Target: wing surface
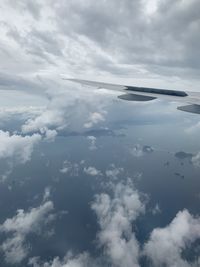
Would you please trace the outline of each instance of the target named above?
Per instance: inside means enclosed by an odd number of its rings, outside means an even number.
[[[100,89],[103,88],[116,91],[120,91],[126,94],[122,95],[121,95],[117,97],[124,100],[133,101],[148,101],[153,100],[158,98],[173,101],[190,104],[189,106],[184,106],[178,107],[178,110],[184,111],[192,113],[200,114],[200,92],[183,91],[177,90],[161,89],[157,88],[143,87],[116,84],[108,83],[93,81],[77,79],[67,79],[63,78],[64,80],[68,80],[74,82],[81,83],[79,84],[95,87]]]

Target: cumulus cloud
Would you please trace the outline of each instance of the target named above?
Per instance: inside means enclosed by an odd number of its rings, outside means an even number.
[[[85,253],[78,255],[75,256],[71,253],[67,253],[63,260],[62,260],[57,257],[52,260],[53,261],[47,262],[41,262],[39,258],[37,257],[31,258],[29,261],[29,265],[33,266],[34,267],[43,267],[41,266],[50,267],[84,267],[93,266],[97,266],[97,265],[93,263],[91,258],[90,257],[87,253]]]
[[[110,100],[108,97],[104,102],[100,101],[105,97],[100,95],[97,99],[98,92],[95,89],[91,94],[91,89],[88,88],[83,90],[81,86],[75,85],[66,81],[60,86],[60,90],[54,92],[54,88],[49,91],[51,98],[45,110],[44,110],[38,115],[30,118],[22,125],[21,129],[24,134],[36,132],[46,135],[46,139],[53,140],[59,132],[63,132],[69,129],[72,131],[80,132],[85,128],[90,128],[97,125],[105,120],[105,108],[108,104]]]
[[[111,183],[110,194],[106,193],[97,194],[91,206],[97,217],[99,226],[99,230],[97,234],[97,240],[96,244],[103,254],[94,259],[87,251],[77,254],[69,252],[62,258],[56,257],[49,261],[42,262],[39,257],[34,257],[29,260],[29,265],[36,267],[40,267],[44,266],[51,267],[78,266],[76,267],[93,266],[111,266],[116,267],[120,266],[131,267],[135,266],[139,267],[141,260],[145,259],[148,264],[152,266],[167,266],[172,267],[174,266],[195,267],[199,265],[200,260],[197,255],[192,261],[184,257],[184,252],[191,248],[193,244],[200,239],[200,218],[192,215],[187,210],[179,211],[170,224],[162,228],[155,228],[150,234],[149,239],[142,245],[136,237],[135,225],[138,218],[145,213],[146,207],[146,197],[136,190],[134,184],[129,180],[126,182],[118,182],[117,184]],[[16,240],[13,238],[12,242],[20,245],[18,250],[19,256],[27,253],[22,247],[20,239],[17,235]],[[157,204],[155,207],[156,214],[161,211]]]
[[[96,124],[105,120],[104,116],[103,115],[103,114],[97,112],[93,112],[95,113],[90,114],[88,121],[88,123],[87,121],[84,125],[85,128],[90,128],[94,126]]]
[[[50,261],[42,262],[39,257],[34,257],[29,260],[29,265],[36,267],[44,266],[49,267],[62,267],[75,266],[79,267],[94,266],[123,266],[128,267],[139,266],[140,248],[139,242],[137,240],[132,225],[140,215],[144,213],[145,209],[145,205],[139,192],[134,187],[130,180],[126,183],[118,183],[112,186],[112,194],[110,195],[104,193],[96,195],[95,199],[91,205],[92,210],[96,213],[99,225],[98,240],[97,245],[103,248],[104,254],[94,259],[90,254],[86,252],[76,255],[68,251],[63,259],[56,257]]]
[[[0,225],[0,233],[4,233],[8,235],[8,236],[3,242],[0,247],[1,250],[4,254],[6,263],[15,264],[20,263],[24,259],[25,259],[29,252],[30,247],[28,243],[26,243],[26,238],[29,233],[34,233],[36,234],[40,232],[42,226],[48,223],[48,215],[52,212],[53,208],[53,204],[51,201],[47,201],[38,206],[40,207],[32,208],[28,211],[25,211],[22,209],[17,210],[17,213],[11,218],[5,220],[3,224]]]
[[[44,130],[49,128],[48,127],[54,126],[54,127],[66,124],[63,118],[63,114],[62,110],[56,109],[48,109],[40,115],[33,119],[29,119],[22,127],[22,132],[25,133],[33,132],[38,131],[46,131]]]
[[[87,174],[91,176],[97,176],[102,175],[101,171],[92,166],[88,166],[90,167],[84,167],[84,170],[83,171]]]
[[[200,239],[200,218],[191,215],[187,210],[184,210],[179,212],[169,225],[163,228],[157,228],[153,230],[148,241],[147,242],[144,247],[144,254],[150,258],[154,266],[168,266],[172,267],[179,266],[189,267],[194,266],[198,266],[198,261],[192,262],[192,263],[183,258],[183,254],[182,254],[184,250],[191,246],[191,244]]]
[[[140,247],[135,235],[132,229],[132,225],[137,218],[140,214],[144,213],[145,209],[145,205],[141,199],[139,192],[134,188],[130,181],[128,184],[119,183],[114,186],[113,198],[106,194],[101,194],[96,196],[96,201],[92,204],[92,208],[95,212],[97,216],[100,228],[98,236],[99,245],[104,248],[104,252],[108,258],[111,265],[116,266],[124,266],[128,267],[139,266],[139,255]]]
[[[57,136],[57,132],[56,130],[52,130],[47,128],[42,128],[40,131],[41,133],[45,135],[44,140],[50,142],[54,141],[56,136]]]
[[[0,144],[1,142],[0,151],[0,158],[15,158],[17,162],[25,163],[29,160],[30,160],[34,145],[38,144],[41,140],[41,135],[37,134],[33,134],[32,136],[23,136],[15,134],[12,135],[8,132],[0,131]]]

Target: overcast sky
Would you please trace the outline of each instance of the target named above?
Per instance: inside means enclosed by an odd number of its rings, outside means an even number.
[[[107,1],[77,0],[58,1],[48,0],[41,1],[37,0],[3,0],[0,4],[1,15],[0,20],[0,56],[1,60],[0,67],[0,88],[40,91],[60,82],[60,73],[70,77],[94,79],[103,81],[122,82],[132,84],[180,89],[199,90],[200,44],[199,30],[200,26],[199,14],[200,10],[200,4],[198,0],[187,1],[183,0],[111,0]],[[49,86],[48,79],[52,80]]]

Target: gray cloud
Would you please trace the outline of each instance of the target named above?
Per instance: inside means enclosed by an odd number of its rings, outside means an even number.
[[[28,11],[33,17],[33,18],[37,20],[40,19],[41,7],[41,6],[38,1],[28,0],[24,0],[17,2],[13,0],[9,0],[10,5],[14,7],[19,9],[22,12],[26,12]]]
[[[105,172],[106,176],[111,179],[116,180],[120,177],[119,176],[123,174],[124,170],[122,167],[116,167],[115,164],[111,164],[111,165]]]
[[[89,150],[91,150],[92,151],[97,149],[96,142],[96,137],[94,136],[88,136],[87,139],[88,140],[90,144],[89,145]]]
[[[62,168],[60,170],[61,173],[66,174],[72,176],[77,176],[79,175],[80,167],[78,163],[73,163],[67,160],[66,159],[63,163]]]
[[[0,44],[2,68],[23,76],[28,72],[32,74],[45,74],[50,77],[52,73],[60,73],[64,72],[68,75],[97,77],[112,76],[130,78],[137,83],[145,82],[160,86],[171,86],[171,82],[179,87],[198,86],[199,68],[199,22],[198,17],[200,6],[198,0],[188,2],[179,0],[155,1],[152,8],[146,0],[115,2],[115,0],[95,2],[89,0],[65,1],[55,2],[51,0],[47,0],[42,3],[38,1],[23,1],[16,3],[10,0],[0,3],[3,14],[0,22],[2,38]]]
[[[159,66],[175,68],[177,70],[183,68],[189,69],[190,68],[198,70],[199,46],[198,30],[199,28],[198,11],[200,8],[198,1],[190,1],[189,3],[178,0],[174,1],[157,1],[157,7],[154,13],[150,16],[146,11],[146,5],[145,1],[131,1],[127,0],[122,3],[114,1],[103,1],[96,3],[90,1],[66,2],[56,5],[56,9],[58,28],[62,30],[65,34],[78,35],[82,35],[95,42],[96,45],[101,47],[118,62],[132,64],[144,64],[147,69],[153,72],[157,72]],[[168,71],[166,68],[166,75]]]

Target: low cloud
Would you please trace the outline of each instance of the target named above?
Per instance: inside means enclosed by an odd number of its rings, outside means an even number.
[[[71,253],[67,253],[67,255],[62,260],[57,257],[52,260],[53,261],[45,262],[41,262],[39,258],[37,257],[31,258],[29,261],[29,265],[31,265],[33,267],[44,267],[42,266],[49,267],[84,267],[95,266],[97,267],[97,265],[93,263],[92,259],[90,257],[87,253],[80,254],[75,256]]]
[[[87,174],[91,176],[97,176],[102,175],[101,171],[92,166],[88,166],[90,167],[85,167],[83,171]]]
[[[32,136],[23,136],[15,134],[11,135],[9,132],[5,132],[0,130],[0,157],[1,159],[6,158],[14,158],[18,162],[24,163],[30,160],[32,152],[33,152],[34,145],[38,144],[41,140],[41,135],[37,134],[33,134]]]
[[[195,267],[199,266],[200,260],[198,256],[192,261],[187,260],[184,256],[184,251],[190,248],[196,241],[200,239],[200,218],[192,215],[187,210],[179,211],[170,224],[162,228],[156,228],[151,232],[148,240],[142,245],[136,237],[136,222],[141,215],[145,215],[146,207],[146,197],[136,190],[134,185],[129,179],[125,182],[111,183],[110,194],[106,193],[97,194],[90,207],[95,213],[97,217],[99,226],[96,243],[102,254],[100,254],[97,258],[93,258],[88,252],[82,252],[78,254],[74,254],[68,251],[63,258],[56,257],[50,261],[42,262],[39,256],[29,259],[29,265],[36,267],[69,267],[74,266],[81,267],[92,266],[96,267],[107,266],[119,267],[123,266],[128,267],[139,267],[142,260],[155,267],[161,266],[172,267],[178,266],[191,267]],[[160,208],[157,204],[154,209],[156,214],[160,212]]]
[[[140,247],[135,235],[132,229],[132,225],[137,218],[141,214],[145,212],[145,206],[142,201],[139,193],[133,186],[130,181],[128,184],[119,183],[114,186],[113,198],[106,194],[101,194],[96,196],[96,201],[92,204],[92,208],[95,212],[97,216],[99,224],[100,229],[98,235],[98,241],[99,245],[103,247],[105,255],[108,257],[108,260],[112,266],[124,266],[128,267],[139,266],[139,255]]]
[[[9,235],[3,242],[0,247],[0,249],[3,253],[5,257],[5,262],[12,264],[18,264],[27,257],[30,248],[28,243],[26,242],[26,238],[29,233],[39,234],[41,230],[41,227],[48,223],[48,216],[53,210],[53,204],[51,201],[47,201],[43,203],[38,207],[32,208],[26,212],[22,209],[17,210],[16,215],[11,218],[6,219],[4,223],[0,225],[0,232]]]
[[[95,125],[100,122],[103,122],[105,120],[104,115],[103,113],[93,112],[95,113],[91,113],[88,119],[88,123],[87,121],[84,125],[85,128],[91,128]]]
[[[146,154],[152,153],[154,152],[154,148],[150,146],[146,145],[143,146],[139,144],[136,144],[135,146],[130,149],[130,153],[135,157],[139,157],[137,158],[141,157]]]
[[[45,141],[52,142],[54,141],[56,136],[57,136],[57,131],[55,130],[53,130],[46,128],[45,128],[40,131],[43,135],[44,134],[45,137],[44,138]]]
[[[200,218],[192,216],[187,210],[184,210],[179,212],[169,225],[163,228],[157,228],[153,230],[148,241],[147,242],[144,247],[144,253],[152,262],[154,266],[170,266],[168,267],[177,266],[182,266],[186,267],[197,266],[199,265],[200,259],[199,259],[192,263],[183,258],[183,251],[191,246],[195,241],[200,239]]]
[[[48,127],[64,125],[65,123],[64,119],[63,118],[63,113],[61,110],[53,109],[51,110],[47,109],[40,115],[33,119],[29,119],[22,127],[22,132],[25,133],[35,132],[39,131],[43,131],[43,129],[47,129]]]
[[[103,95],[96,97],[97,91],[93,90],[91,94],[91,88],[89,88],[82,90],[82,87],[66,81],[61,81],[59,85],[59,90],[55,92],[54,88],[51,84],[49,91],[49,95],[50,99],[47,106],[41,113],[26,120],[26,122],[22,125],[21,129],[23,134],[32,133],[36,132],[46,135],[47,138],[54,138],[58,134],[68,129],[72,132],[82,132],[85,128],[89,129],[105,121],[105,117],[106,113],[105,108],[111,100],[103,97]],[[104,101],[100,101],[103,99],[104,98]]]

